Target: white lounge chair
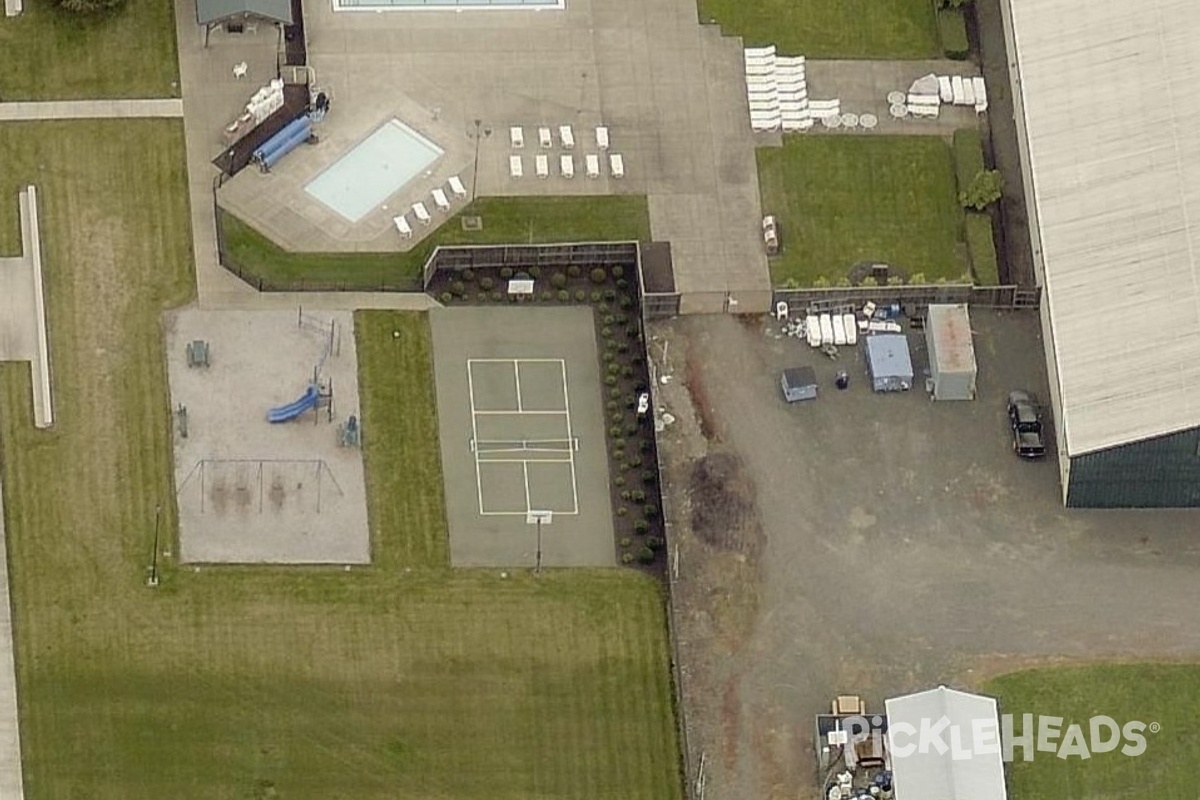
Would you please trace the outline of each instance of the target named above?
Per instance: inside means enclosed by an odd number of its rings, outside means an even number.
[[[393,218],[393,222],[401,238],[406,239],[411,238],[413,232],[405,216],[401,215]]]
[[[585,158],[586,168],[586,174],[588,178],[598,178],[600,175],[600,160],[598,155],[594,154],[587,154]]]
[[[413,204],[413,212],[419,222],[423,225],[429,225],[431,221],[431,217],[426,207],[423,202],[418,202]]]
[[[561,125],[559,128],[559,133],[562,146],[565,149],[573,149],[575,145],[575,142],[572,129],[570,125]]]
[[[564,178],[573,178],[574,174],[574,165],[573,156],[565,154],[560,157],[560,169],[561,173]]]
[[[448,213],[450,209],[450,203],[444,191],[440,187],[432,190],[432,195],[436,208],[443,213]]]
[[[535,158],[535,167],[537,178],[547,178],[549,174],[548,160],[548,156],[544,154],[538,154]]]
[[[510,141],[513,149],[520,149],[524,148],[524,144],[523,129],[519,126],[512,126],[510,129]]]
[[[608,126],[598,126],[595,130],[596,143],[599,150],[604,151],[608,149],[610,143]]]
[[[553,143],[551,131],[550,127],[539,127],[538,131],[539,139],[539,146],[543,149],[548,149],[552,147]]]
[[[975,95],[975,109],[977,113],[981,113],[987,110],[988,106],[988,101],[985,80],[982,76],[976,76],[972,78]]]
[[[465,187],[458,176],[451,176],[448,181],[452,194],[457,198],[465,198],[467,194]]]
[[[523,176],[523,167],[521,157],[517,155],[512,155],[509,160],[510,174],[510,178],[518,179]]]
[[[624,169],[623,158],[621,154],[614,153],[609,155],[610,171],[613,178],[620,178],[624,177]]]

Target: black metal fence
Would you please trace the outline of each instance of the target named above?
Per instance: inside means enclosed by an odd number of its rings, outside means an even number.
[[[998,309],[1039,309],[1041,294],[1040,289],[1015,286],[975,286],[968,284],[932,284],[915,286],[837,287],[830,288],[778,289],[773,293],[775,302],[783,301],[795,309],[814,308],[818,310],[843,305],[861,305],[869,301],[879,304],[898,304],[905,307],[925,307],[931,304],[960,303]]]
[[[534,266],[544,269],[565,269],[570,266],[589,267],[618,265],[633,268],[638,264],[638,244],[634,242],[594,242],[582,243],[518,245],[438,246],[426,261],[422,271],[422,286],[427,288],[438,270],[491,269],[507,267],[524,270]]]

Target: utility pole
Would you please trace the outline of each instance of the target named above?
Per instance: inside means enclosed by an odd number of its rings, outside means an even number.
[[[160,525],[161,515],[161,505],[157,504],[155,511],[154,542],[151,567],[147,585],[152,588],[157,587],[159,583],[159,578],[157,570],[157,564],[159,548]]]

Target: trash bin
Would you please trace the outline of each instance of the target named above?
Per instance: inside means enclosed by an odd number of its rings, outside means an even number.
[[[836,387],[840,390],[844,390],[848,388],[849,382],[849,378],[848,373],[844,371],[841,371],[836,374],[835,383]]]

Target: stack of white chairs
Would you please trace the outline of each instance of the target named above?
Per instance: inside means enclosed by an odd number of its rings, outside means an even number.
[[[776,76],[776,51],[774,46],[757,48],[746,48],[744,54],[746,81],[752,129],[756,131],[774,131],[780,127],[782,120]]]
[[[774,46],[757,48],[745,48],[744,55],[747,92],[752,130],[759,132],[782,130],[786,132],[810,130],[816,120],[840,115],[840,101],[836,99],[823,101],[811,101],[808,97],[805,56],[786,57],[778,55]]]

